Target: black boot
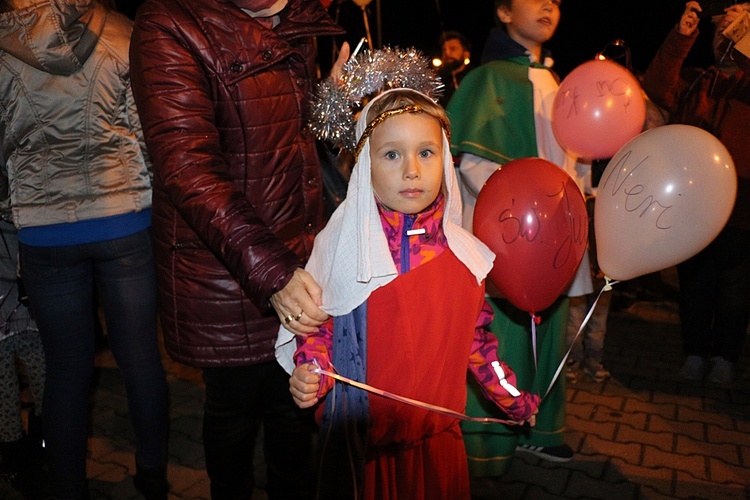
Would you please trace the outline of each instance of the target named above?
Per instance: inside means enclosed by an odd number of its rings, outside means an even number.
[[[34,454],[32,458],[41,463],[43,463],[45,459],[44,454],[44,439],[42,427],[42,416],[37,416],[34,410],[29,412],[28,419],[28,431],[27,435]]]
[[[47,471],[42,459],[42,455],[37,446],[27,435],[21,439],[10,443],[0,443],[0,452],[3,457],[3,468],[8,460],[9,469],[15,470],[12,474],[6,477],[11,486],[22,494],[27,500],[43,500],[51,497],[49,478]]]
[[[23,456],[24,441],[23,438],[21,439],[9,442],[0,442],[0,456],[2,459],[0,462],[0,476],[9,479],[19,473],[23,466],[22,462]]]
[[[151,467],[147,468],[136,466],[137,471],[134,480],[134,484],[137,490],[143,495],[146,500],[167,500],[170,486],[167,480],[166,470],[166,466]]]

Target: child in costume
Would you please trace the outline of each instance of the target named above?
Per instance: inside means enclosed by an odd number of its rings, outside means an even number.
[[[482,65],[466,76],[447,108],[453,130],[452,146],[454,155],[460,156],[459,172],[464,208],[464,227],[471,229],[474,208],[478,194],[487,179],[501,165],[519,158],[540,157],[559,165],[576,179],[575,159],[566,154],[556,141],[551,128],[551,113],[558,86],[557,78],[550,69],[552,62],[542,45],[553,36],[560,18],[559,0],[495,0],[496,13],[503,27],[491,32],[482,57]],[[472,476],[500,476],[508,470],[515,450],[530,452],[544,459],[561,462],[570,460],[574,454],[564,441],[565,413],[565,377],[559,377],[540,407],[536,426],[527,434],[499,425],[480,425],[467,422],[463,427]],[[501,298],[488,287],[495,318],[489,329],[501,339],[499,357],[508,361],[516,371],[520,387],[526,390],[545,391],[566,351],[566,329],[568,317],[568,297],[562,297],[546,310],[536,314],[542,318],[537,328],[537,364],[535,368],[529,314]],[[568,292],[569,297],[593,292],[587,255]],[[493,415],[495,411],[481,400],[476,387],[470,385],[467,411],[471,414]]]
[[[448,125],[443,109],[427,96],[411,89],[391,89],[374,98],[362,112],[357,123],[357,160],[345,200],[316,239],[308,269],[323,289],[323,308],[333,316],[316,334],[298,340],[294,371],[290,382],[292,395],[301,408],[315,407],[322,416],[322,471],[318,490],[341,487],[338,491],[326,491],[320,498],[351,498],[355,487],[363,498],[466,499],[470,497],[466,456],[458,418],[377,396],[347,385],[335,385],[331,377],[319,374],[318,367],[386,391],[463,413],[466,400],[466,367],[480,383],[485,394],[515,422],[533,424],[539,396],[515,390],[515,374],[497,358],[497,339],[486,331],[492,315],[484,299],[484,279],[495,257],[486,246],[461,227],[461,204],[447,137]]]

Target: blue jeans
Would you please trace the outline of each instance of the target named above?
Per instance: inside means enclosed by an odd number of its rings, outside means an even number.
[[[82,498],[86,493],[86,464],[88,425],[88,397],[94,365],[94,296],[96,292],[105,314],[109,343],[123,378],[136,440],[136,464],[142,467],[166,465],[167,419],[167,387],[157,341],[157,309],[156,288],[150,232],[145,230],[129,236],[103,242],[55,247],[34,247],[22,244],[20,248],[21,272],[28,294],[32,311],[41,334],[47,363],[47,374],[44,397],[44,430],[53,489],[56,498]]]

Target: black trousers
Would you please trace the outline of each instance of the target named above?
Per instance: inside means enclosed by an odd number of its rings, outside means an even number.
[[[204,410],[203,435],[207,472],[210,478],[212,499],[250,499],[255,485],[254,477],[253,456],[259,425],[263,424],[263,447],[268,479],[265,489],[270,499],[300,499],[311,498],[314,490],[312,455],[312,439],[316,429],[312,412],[300,410],[293,402],[289,389],[289,375],[274,361],[255,365],[237,367],[203,368],[203,377],[206,387],[206,400]]]
[[[737,362],[743,346],[750,317],[750,231],[727,226],[709,246],[692,258],[677,266],[680,290],[679,295],[679,310],[683,343],[683,350],[686,355],[696,355],[705,357],[720,356],[732,362]]]

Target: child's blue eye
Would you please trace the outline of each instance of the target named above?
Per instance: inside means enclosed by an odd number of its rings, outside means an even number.
[[[385,157],[386,159],[393,160],[397,158],[398,157],[398,153],[394,151],[389,151],[385,153]]]
[[[433,155],[434,154],[432,150],[428,149],[427,149],[420,151],[420,157],[425,158],[427,158]]]

